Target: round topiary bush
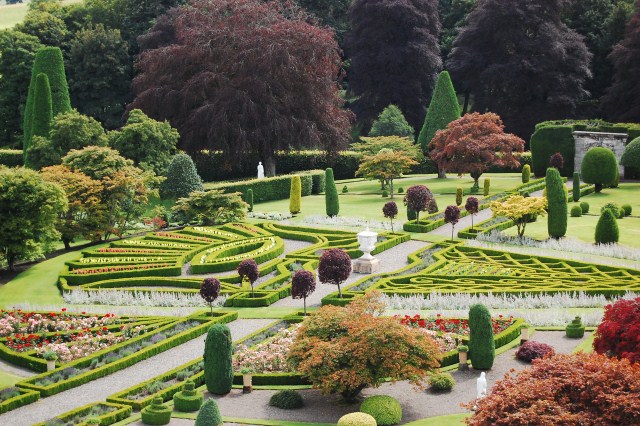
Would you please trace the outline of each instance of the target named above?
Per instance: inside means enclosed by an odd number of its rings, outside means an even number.
[[[634,139],[626,146],[622,156],[620,162],[626,168],[625,173],[626,177],[630,177],[627,174],[628,171],[627,168],[632,170],[634,172],[640,172],[640,137]]]
[[[377,426],[376,420],[370,415],[365,413],[358,412],[354,412],[343,416],[338,420],[337,426]]]
[[[621,206],[621,208],[624,212],[625,216],[630,216],[632,213],[632,206],[628,204],[625,204]]]
[[[371,415],[376,421],[378,426],[388,426],[400,423],[402,419],[402,408],[399,402],[394,397],[383,395],[377,395],[366,398],[360,406],[360,411]]]
[[[389,197],[389,194],[387,190],[383,190],[382,193],[382,197],[385,198]]]
[[[590,206],[588,202],[581,202],[580,205],[582,212],[582,214],[586,214],[589,212]]]
[[[582,215],[582,208],[579,206],[581,205],[573,205],[570,212],[571,217],[581,217]]]
[[[596,244],[608,244],[617,243],[619,239],[619,230],[616,219],[610,209],[605,209],[600,218],[596,226],[595,235],[595,240]]]
[[[440,374],[435,374],[430,377],[429,382],[432,390],[439,392],[450,391],[455,384],[455,380],[450,373],[438,373]]]
[[[163,401],[161,397],[156,397],[150,405],[142,409],[141,413],[142,423],[149,425],[165,425],[169,423],[171,419],[171,415],[172,411],[168,406],[163,405]]]
[[[581,166],[581,175],[584,182],[595,185],[595,192],[599,193],[605,185],[613,184],[616,178],[618,167],[617,161],[615,155],[610,149],[602,147],[593,147],[584,156]]]
[[[300,393],[294,390],[282,390],[273,395],[272,396],[269,401],[269,405],[282,409],[293,409],[302,408],[304,405],[303,397]]]
[[[182,390],[173,396],[174,405],[175,411],[188,412],[194,412],[199,410],[203,402],[203,395],[195,390],[195,385],[192,380],[187,380],[183,386]]]
[[[555,353],[554,349],[550,345],[530,340],[524,343],[518,350],[515,354],[517,359],[530,363],[534,359],[542,358],[548,354],[553,356]]]

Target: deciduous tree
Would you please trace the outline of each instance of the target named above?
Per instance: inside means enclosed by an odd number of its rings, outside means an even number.
[[[490,205],[495,217],[505,217],[511,220],[516,224],[518,236],[522,238],[524,234],[527,224],[533,216],[544,216],[546,213],[547,202],[545,197],[525,197],[518,195],[513,195],[503,202],[494,202]]]
[[[593,345],[596,352],[621,359],[626,359],[633,363],[640,365],[640,344],[637,339],[640,334],[640,297],[633,299],[622,299],[606,306],[603,319],[598,327]]]
[[[275,174],[275,150],[317,146],[332,151],[345,146],[349,137],[351,114],[340,107],[344,104],[338,93],[340,56],[331,30],[309,24],[307,15],[286,2],[264,2],[257,0],[193,0],[188,6],[176,8],[160,18],[154,27],[140,40],[143,49],[138,62],[139,73],[134,82],[135,99],[129,108],[141,108],[154,119],[167,120],[180,131],[181,147],[189,151],[208,149],[222,150],[229,159],[248,151],[258,151],[265,165],[265,172],[269,177]]]
[[[394,197],[394,188],[393,183],[394,179],[400,177],[402,174],[410,171],[412,166],[416,165],[419,163],[402,152],[396,152],[386,149],[384,149],[377,154],[372,156],[364,156],[356,172],[356,176],[362,176],[368,179],[375,179],[382,180],[390,187],[390,198]]]
[[[212,316],[213,314],[212,309],[214,301],[219,297],[221,289],[221,285],[220,281],[215,278],[205,278],[200,285],[200,289],[199,293],[202,298],[208,303],[210,307],[210,312]]]
[[[243,282],[246,281],[245,280],[249,282],[251,289],[251,294],[254,298],[254,293],[253,286],[254,282],[258,279],[259,275],[259,269],[257,263],[252,259],[243,259],[239,264],[237,268],[237,272]]]
[[[183,223],[187,223],[196,222],[203,225],[213,225],[226,223],[234,221],[240,221],[245,219],[248,205],[241,199],[241,193],[224,193],[220,190],[210,190],[208,191],[194,191],[190,193],[188,197],[178,199],[172,210],[176,218]]]
[[[343,250],[338,248],[325,250],[320,257],[318,268],[318,277],[321,283],[338,285],[339,297],[342,298],[342,294],[340,285],[350,276],[352,270],[351,259],[347,253]]]
[[[481,114],[472,112],[450,123],[445,130],[438,131],[431,142],[432,149],[430,155],[440,169],[457,173],[469,173],[474,180],[474,189],[479,189],[478,180],[482,174],[492,167],[507,167],[516,168],[520,166],[519,157],[514,154],[524,152],[524,141],[513,134],[506,134],[500,117],[492,113]]]
[[[391,230],[393,233],[393,220],[398,214],[398,208],[396,203],[392,201],[385,203],[383,207],[383,214],[385,218],[389,218],[391,222]]]
[[[291,286],[291,291],[292,299],[298,299],[302,298],[304,306],[304,315],[307,316],[306,303],[306,298],[314,292],[316,287],[316,280],[314,275],[312,272],[305,270],[299,270],[294,273],[292,279]]]
[[[403,200],[405,205],[416,214],[416,223],[419,223],[419,213],[422,211],[426,211],[431,214],[437,212],[438,210],[437,204],[435,198],[429,189],[423,185],[415,185],[408,188]]]

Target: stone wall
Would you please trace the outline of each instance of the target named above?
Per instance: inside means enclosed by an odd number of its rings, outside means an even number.
[[[608,133],[579,131],[574,131],[573,135],[575,142],[574,170],[580,172],[582,161],[587,151],[593,147],[603,147],[608,148],[613,151],[619,163],[625,147],[628,136],[626,133]],[[620,176],[624,176],[624,167],[619,165]]]

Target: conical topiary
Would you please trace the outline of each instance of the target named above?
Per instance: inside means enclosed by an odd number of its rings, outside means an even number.
[[[446,128],[448,124],[460,118],[460,107],[457,98],[449,73],[443,70],[439,75],[434,90],[433,95],[430,102],[422,129],[418,137],[418,143],[421,147],[426,157],[429,151],[428,147],[436,132]]]
[[[217,403],[213,399],[209,398],[204,403],[201,407],[195,421],[195,426],[218,426],[223,425],[222,419]]]
[[[473,368],[481,370],[487,370],[492,368],[495,357],[495,344],[491,316],[487,308],[481,304],[476,304],[470,307],[469,316],[469,327],[470,331],[469,344],[469,354]]]
[[[24,152],[25,165],[28,167],[33,167],[31,157],[33,153],[29,149],[33,145],[33,136],[40,136],[45,138],[49,138],[49,133],[53,116],[52,107],[51,91],[47,74],[41,73],[36,78],[36,83],[34,92],[33,111],[33,116],[31,129],[32,135],[29,145]]]
[[[338,192],[334,180],[334,176],[332,168],[327,168],[325,174],[325,192],[326,214],[331,217],[339,215],[339,205]]]
[[[566,336],[570,338],[582,338],[584,335],[585,328],[581,321],[581,318],[577,315],[572,322],[566,326]]]
[[[557,168],[548,168],[546,174],[545,183],[546,183],[548,206],[548,232],[550,237],[558,239],[566,235],[567,228],[567,217],[568,213],[567,196],[565,190],[565,186]]]
[[[161,185],[160,190],[160,194],[163,199],[174,199],[188,197],[191,192],[204,190],[202,180],[198,174],[197,170],[193,161],[189,155],[181,153],[175,155],[172,159],[166,174],[166,179]]]
[[[228,326],[224,324],[214,324],[209,330],[205,341],[204,362],[204,373],[206,386],[208,391],[213,394],[226,394],[231,391],[233,382],[232,351],[232,342],[231,333]]]
[[[298,214],[301,210],[301,193],[302,189],[300,176],[295,175],[291,177],[290,196],[290,204],[289,208],[291,214]]]
[[[184,384],[182,390],[173,396],[174,405],[175,411],[190,412],[198,411],[203,402],[203,395],[195,390],[195,385],[192,380],[188,379]]]
[[[581,186],[580,177],[580,173],[578,172],[574,172],[573,177],[573,186],[572,197],[574,202],[578,202],[580,199],[581,194],[580,191],[580,184]]]
[[[525,164],[522,169],[522,174],[521,179],[523,184],[526,183],[527,183],[530,181],[531,169],[529,164]]]
[[[252,189],[248,189],[246,194],[246,198],[245,202],[249,205],[248,211],[251,212],[253,211],[254,203],[254,196],[253,191]]]
[[[153,399],[152,404],[142,409],[141,414],[142,420],[144,424],[151,425],[165,425],[169,423],[171,419],[172,410],[168,407],[163,404],[163,400],[160,396]]]
[[[604,209],[597,223],[595,233],[595,240],[596,244],[606,244],[617,243],[619,239],[619,230],[617,222],[611,209]]]

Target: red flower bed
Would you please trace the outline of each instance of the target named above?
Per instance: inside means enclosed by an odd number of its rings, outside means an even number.
[[[423,318],[418,314],[412,316],[406,315],[400,319],[401,324],[413,327],[423,328],[437,332],[452,333],[464,336],[469,336],[469,330],[468,319],[450,318],[443,318],[439,313],[435,317]],[[505,330],[516,321],[511,317],[505,318],[501,315],[497,318],[492,318],[493,333],[498,334]]]

